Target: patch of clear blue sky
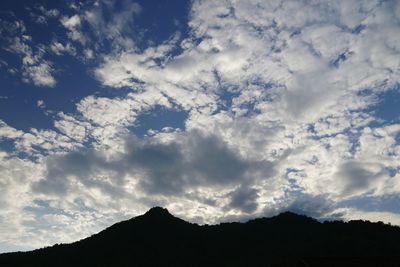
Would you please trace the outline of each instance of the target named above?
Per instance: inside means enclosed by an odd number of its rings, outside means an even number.
[[[338,208],[343,207],[351,207],[356,208],[363,211],[374,212],[374,211],[379,212],[387,212],[400,213],[400,196],[396,195],[386,195],[383,197],[363,196],[352,198],[348,200],[342,201],[336,205]]]
[[[160,131],[165,127],[180,128],[178,129],[184,130],[184,123],[188,116],[187,112],[176,109],[167,109],[160,106],[156,106],[155,108],[147,112],[142,114],[137,118],[137,122],[135,126],[130,127],[130,131],[136,135],[142,137],[147,134],[149,129]]]
[[[15,145],[13,140],[5,139],[0,139],[0,151],[5,151],[10,153],[14,151],[15,147]]]
[[[142,29],[146,29],[143,32],[143,41],[138,44],[143,48],[146,48],[150,43],[158,44],[163,42],[172,36],[171,35],[178,31],[180,32],[183,38],[187,37],[188,31],[188,23],[189,13],[191,5],[191,1],[187,0],[143,0],[137,1],[142,8],[142,11],[135,21],[138,25],[143,25]]]
[[[374,113],[376,117],[383,120],[387,123],[398,123],[400,120],[400,85],[397,86],[397,87],[384,93],[380,95],[378,104],[374,107]]]
[[[30,128],[47,129],[54,129],[53,124],[56,113],[61,111],[65,113],[76,113],[76,104],[83,98],[89,95],[112,97],[120,97],[126,95],[126,90],[118,90],[102,86],[95,78],[91,72],[98,62],[99,58],[89,66],[69,55],[59,56],[46,54],[44,58],[53,62],[57,71],[54,76],[58,84],[53,88],[35,86],[21,81],[21,74],[12,75],[7,72],[7,68],[0,69],[0,118],[14,128],[28,132]],[[178,31],[181,33],[181,38],[187,37],[188,31],[187,27],[190,5],[190,1],[172,0],[142,0],[137,2],[142,8],[141,13],[134,19],[133,32],[123,34],[132,36],[140,49],[159,44],[165,41]],[[57,8],[62,15],[74,16],[74,11],[66,7],[71,2],[57,1],[0,1],[0,18],[11,22],[18,19],[23,21],[27,29],[26,34],[33,36],[29,43],[35,52],[35,46],[39,44],[48,44],[54,39],[65,43],[68,39],[66,29],[58,22],[59,18],[48,18],[48,24],[38,24],[33,22],[29,14],[31,10],[37,12],[34,8],[41,5],[48,9]],[[181,112],[156,108],[154,114],[145,114],[139,118],[139,127],[135,128],[135,132],[141,134],[146,131],[145,127],[160,129],[166,126],[182,128],[186,116]],[[0,48],[0,58],[8,63],[8,67],[20,70],[21,66],[21,58]],[[106,54],[111,52],[111,44],[103,39],[100,52]],[[37,100],[44,100],[47,110],[54,111],[49,113],[37,107]],[[87,26],[83,25],[86,30],[85,34],[89,36],[93,35]],[[116,9],[123,8],[119,6],[122,1],[115,1]],[[11,144],[5,143],[1,148],[10,149]],[[83,49],[79,43],[73,43],[78,50]],[[93,4],[93,1],[83,1],[86,5]],[[136,38],[140,32],[142,37]],[[175,53],[181,48],[177,46]]]

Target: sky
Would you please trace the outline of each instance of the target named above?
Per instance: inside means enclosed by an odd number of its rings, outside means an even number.
[[[163,206],[176,216],[199,224],[239,221],[291,211],[321,219],[363,219],[400,225],[400,1],[346,0],[341,1],[231,0],[200,1],[164,0],[0,1],[0,252],[32,249],[63,242],[71,242],[91,235],[117,222],[143,213],[153,206]]]

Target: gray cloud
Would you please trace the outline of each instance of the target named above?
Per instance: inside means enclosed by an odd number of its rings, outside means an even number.
[[[62,195],[67,193],[71,186],[70,177],[73,177],[86,186],[100,188],[103,192],[114,195],[120,194],[124,189],[124,178],[138,177],[138,189],[147,193],[165,195],[178,195],[184,193],[185,189],[197,187],[210,187],[233,186],[254,181],[259,178],[267,178],[272,176],[275,172],[273,163],[265,161],[252,161],[245,159],[218,137],[211,135],[204,135],[199,132],[194,131],[186,134],[180,134],[171,142],[164,142],[151,138],[145,139],[129,138],[125,144],[125,152],[110,160],[106,158],[98,152],[90,151],[73,152],[60,156],[52,156],[47,161],[47,173],[45,178],[34,184],[33,189],[38,192]],[[250,192],[240,191],[233,195],[232,206],[249,211],[257,207],[243,199]],[[102,173],[107,173],[107,179],[102,180]]]
[[[238,189],[231,193],[231,201],[229,207],[230,208],[235,208],[240,210],[243,212],[247,213],[251,213],[255,211],[257,209],[258,205],[257,201],[258,195],[258,191],[257,189],[246,186],[240,186]]]
[[[382,178],[387,177],[387,173],[382,169],[380,168],[379,164],[369,164],[364,162],[350,161],[341,165],[338,172],[335,174],[338,179],[338,183],[342,185],[342,196],[350,196],[355,194],[364,193],[372,189],[374,183],[379,182]]]
[[[109,194],[119,194],[124,195],[122,190],[116,185],[121,185],[121,180],[123,173],[119,168],[117,163],[108,161],[100,155],[90,149],[89,151],[73,152],[60,156],[53,156],[48,158],[46,164],[47,173],[45,178],[36,183],[33,184],[33,190],[37,192],[48,194],[65,195],[71,188],[71,181],[69,177],[76,177],[84,185],[90,187],[96,187]],[[107,171],[113,179],[112,183],[109,183],[97,177],[103,170]]]

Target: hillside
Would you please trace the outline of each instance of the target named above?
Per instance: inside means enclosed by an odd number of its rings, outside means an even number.
[[[338,221],[322,223],[308,217],[287,212],[271,218],[254,219],[245,223],[227,223],[201,226],[189,223],[173,216],[166,209],[155,207],[143,215],[116,224],[95,235],[71,244],[64,244],[27,252],[0,254],[0,266],[39,266],[166,266],[400,266],[400,228],[380,223],[373,223],[365,221],[351,221],[346,223]]]

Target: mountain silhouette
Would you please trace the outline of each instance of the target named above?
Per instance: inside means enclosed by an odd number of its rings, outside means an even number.
[[[400,227],[358,220],[349,222],[335,221],[322,223],[307,216],[286,212],[274,217],[254,219],[244,223],[223,223],[216,225],[200,225],[189,223],[170,214],[167,209],[156,207],[151,209],[143,215],[117,223],[95,235],[70,244],[57,244],[53,246],[32,251],[0,254],[0,266],[14,267],[31,266],[39,267],[56,266],[124,266],[291,266],[400,266]]]

